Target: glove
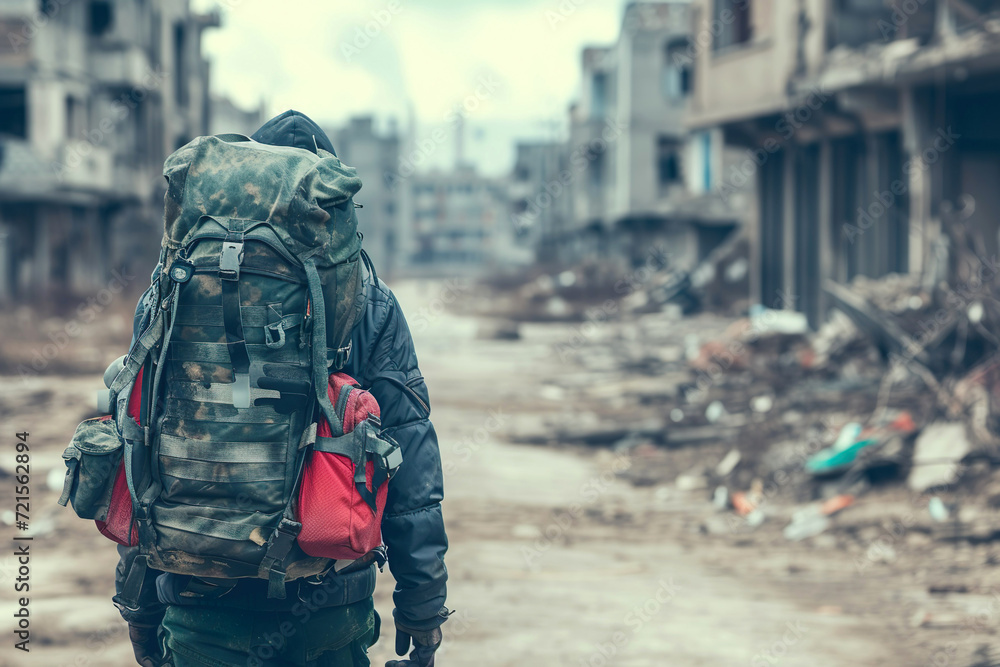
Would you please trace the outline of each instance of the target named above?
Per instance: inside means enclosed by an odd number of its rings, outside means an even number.
[[[410,654],[408,659],[402,660],[393,660],[386,663],[386,667],[434,667],[434,656],[442,641],[443,635],[440,627],[424,631],[409,628],[396,621],[396,632],[395,649],[397,655],[404,656],[409,648],[412,639],[414,649]]]
[[[159,667],[163,660],[161,649],[158,637],[158,626],[137,625],[129,624],[129,638],[132,644],[135,658],[138,664],[143,667]]]

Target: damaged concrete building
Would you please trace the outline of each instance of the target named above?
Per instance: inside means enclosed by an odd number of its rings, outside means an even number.
[[[736,184],[756,179],[758,201],[746,218],[751,240],[751,300],[767,307],[794,308],[806,314],[813,327],[824,321],[831,303],[823,288],[827,281],[846,282],[859,275],[877,277],[896,272],[923,276],[930,285],[942,277],[963,280],[954,236],[947,231],[957,225],[982,261],[997,254],[1000,203],[1000,3],[990,0],[910,0],[893,4],[872,0],[693,0],[694,82],[687,125],[694,130],[721,130],[727,144],[741,147],[744,156],[715,189],[723,200]]]
[[[581,257],[625,258],[635,265],[646,260],[652,246],[669,249],[675,269],[690,270],[738,226],[734,206],[746,193],[726,202],[711,194],[731,156],[723,144],[721,132],[711,130],[688,132],[685,122],[692,84],[691,60],[681,57],[688,47],[691,28],[690,5],[686,2],[639,2],[626,5],[618,39],[614,45],[583,49],[581,96],[570,112],[570,136],[562,182],[570,192],[569,224],[547,229],[541,241],[548,254],[569,263]]]
[[[359,229],[364,235],[365,247],[383,276],[393,276],[402,268],[406,239],[402,217],[404,210],[402,199],[406,192],[405,187],[395,187],[395,183],[385,177],[399,169],[401,138],[394,121],[388,121],[384,130],[376,128],[373,115],[352,117],[345,126],[329,133],[337,154],[346,163],[357,169],[364,186],[356,201],[365,208],[358,211]]]
[[[209,102],[208,89],[209,67],[201,52],[202,31],[219,25],[219,15],[193,13],[187,0],[92,0],[84,3],[61,0],[3,0],[0,9],[0,107],[0,301],[94,292],[108,279],[110,270],[129,264],[140,273],[148,271],[161,235],[162,163],[168,153],[208,130]]]

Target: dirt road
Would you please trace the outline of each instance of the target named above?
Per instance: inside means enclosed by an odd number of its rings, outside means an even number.
[[[548,379],[575,372],[552,353],[552,344],[569,334],[557,325],[525,327],[521,342],[476,340],[477,322],[442,312],[448,290],[435,283],[408,284],[397,290],[416,338],[422,369],[428,381],[446,472],[446,516],[452,545],[447,560],[451,576],[449,605],[459,611],[448,623],[439,665],[555,665],[800,666],[934,665],[925,648],[907,645],[898,614],[887,613],[877,578],[860,581],[850,559],[838,554],[816,555],[824,564],[813,569],[805,556],[780,545],[762,551],[708,541],[694,529],[707,503],[627,484],[615,474],[638,462],[606,451],[569,447],[525,447],[504,442],[511,430],[562,409]],[[32,432],[32,519],[37,535],[31,546],[31,653],[14,651],[11,591],[18,567],[11,555],[0,557],[0,581],[5,605],[0,665],[133,665],[124,627],[109,600],[116,554],[112,545],[87,524],[54,503],[63,465],[59,456],[75,422],[86,413],[99,377],[0,379],[3,432],[8,442],[17,430]],[[372,651],[373,665],[392,658],[391,580],[387,572],[377,592],[377,607],[385,620],[383,639]],[[5,474],[0,497],[3,512],[13,506],[13,479]],[[5,544],[16,530],[3,524]],[[0,468],[14,467],[7,452]]]
[[[681,666],[778,665],[815,667],[923,664],[888,637],[891,619],[839,614],[838,605],[852,593],[834,594],[836,581],[810,588],[764,579],[751,567],[741,572],[740,561],[784,556],[733,551],[731,562],[698,534],[684,533],[682,516],[691,509],[683,498],[662,500],[651,488],[633,488],[613,475],[634,462],[601,450],[516,446],[502,439],[520,420],[532,420],[559,408],[546,389],[548,380],[573,371],[552,353],[553,344],[572,335],[572,328],[543,325],[522,328],[524,340],[516,342],[475,340],[476,323],[446,315],[419,315],[428,302],[428,289],[400,290],[400,299],[409,312],[425,376],[428,380],[447,473],[445,511],[452,543],[448,558],[451,581],[450,604],[460,611],[447,626],[448,646],[441,659],[444,665],[674,665]],[[846,582],[855,578],[853,564],[847,558],[838,564]],[[384,642],[372,652],[379,659],[390,657],[391,646]],[[380,593],[381,609],[389,609],[386,585]]]

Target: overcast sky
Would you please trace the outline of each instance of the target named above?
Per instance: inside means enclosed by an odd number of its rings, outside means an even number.
[[[453,128],[456,112],[466,119],[466,156],[493,175],[509,169],[513,159],[513,140],[552,137],[564,129],[568,106],[578,90],[582,46],[614,42],[619,29],[623,0],[378,0],[370,2],[282,0],[195,0],[193,5],[202,10],[222,4],[223,28],[206,33],[204,47],[213,63],[213,88],[243,106],[254,107],[263,99],[270,114],[294,107],[325,124],[338,125],[357,114],[374,114],[383,128],[392,117],[405,129],[412,114],[417,124],[417,138],[427,140],[435,129],[447,129],[449,141],[437,143],[424,164],[448,165],[454,160]]]

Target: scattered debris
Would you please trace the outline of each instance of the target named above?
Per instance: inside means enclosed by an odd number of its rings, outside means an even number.
[[[699,471],[692,471],[679,475],[675,481],[676,488],[681,491],[693,491],[703,489],[707,487],[708,483],[707,479],[703,473]]]
[[[726,456],[718,463],[715,469],[715,473],[720,477],[726,477],[734,470],[741,460],[742,456],[739,450],[734,448],[728,452]]]
[[[518,322],[510,320],[489,320],[481,323],[477,333],[477,338],[487,340],[502,340],[515,341],[521,338]]]
[[[950,512],[948,508],[939,496],[935,496],[930,499],[928,506],[929,513],[932,519],[937,522],[946,522],[950,517]]]
[[[724,405],[719,401],[714,401],[706,408],[705,416],[709,423],[717,423],[726,416],[726,411]]]
[[[821,505],[820,512],[827,516],[831,516],[854,504],[855,499],[853,495],[847,494],[841,494],[828,500]]]
[[[939,422],[927,426],[917,438],[913,458],[913,467],[907,482],[910,489],[920,492],[936,487],[952,484],[958,477],[961,471],[960,462],[970,450],[970,444],[966,434],[965,424],[960,422]]]
[[[852,422],[844,427],[834,445],[818,452],[809,458],[806,463],[806,469],[816,475],[824,475],[841,472],[850,468],[862,450],[868,447],[879,444],[876,439],[862,437],[862,427],[860,423]]]
[[[728,489],[724,486],[718,486],[713,495],[713,505],[719,510],[726,510],[729,506],[730,498]]]
[[[831,524],[830,518],[821,511],[821,506],[812,505],[794,512],[791,523],[783,531],[784,537],[790,541],[799,541],[819,535],[828,529]]]

